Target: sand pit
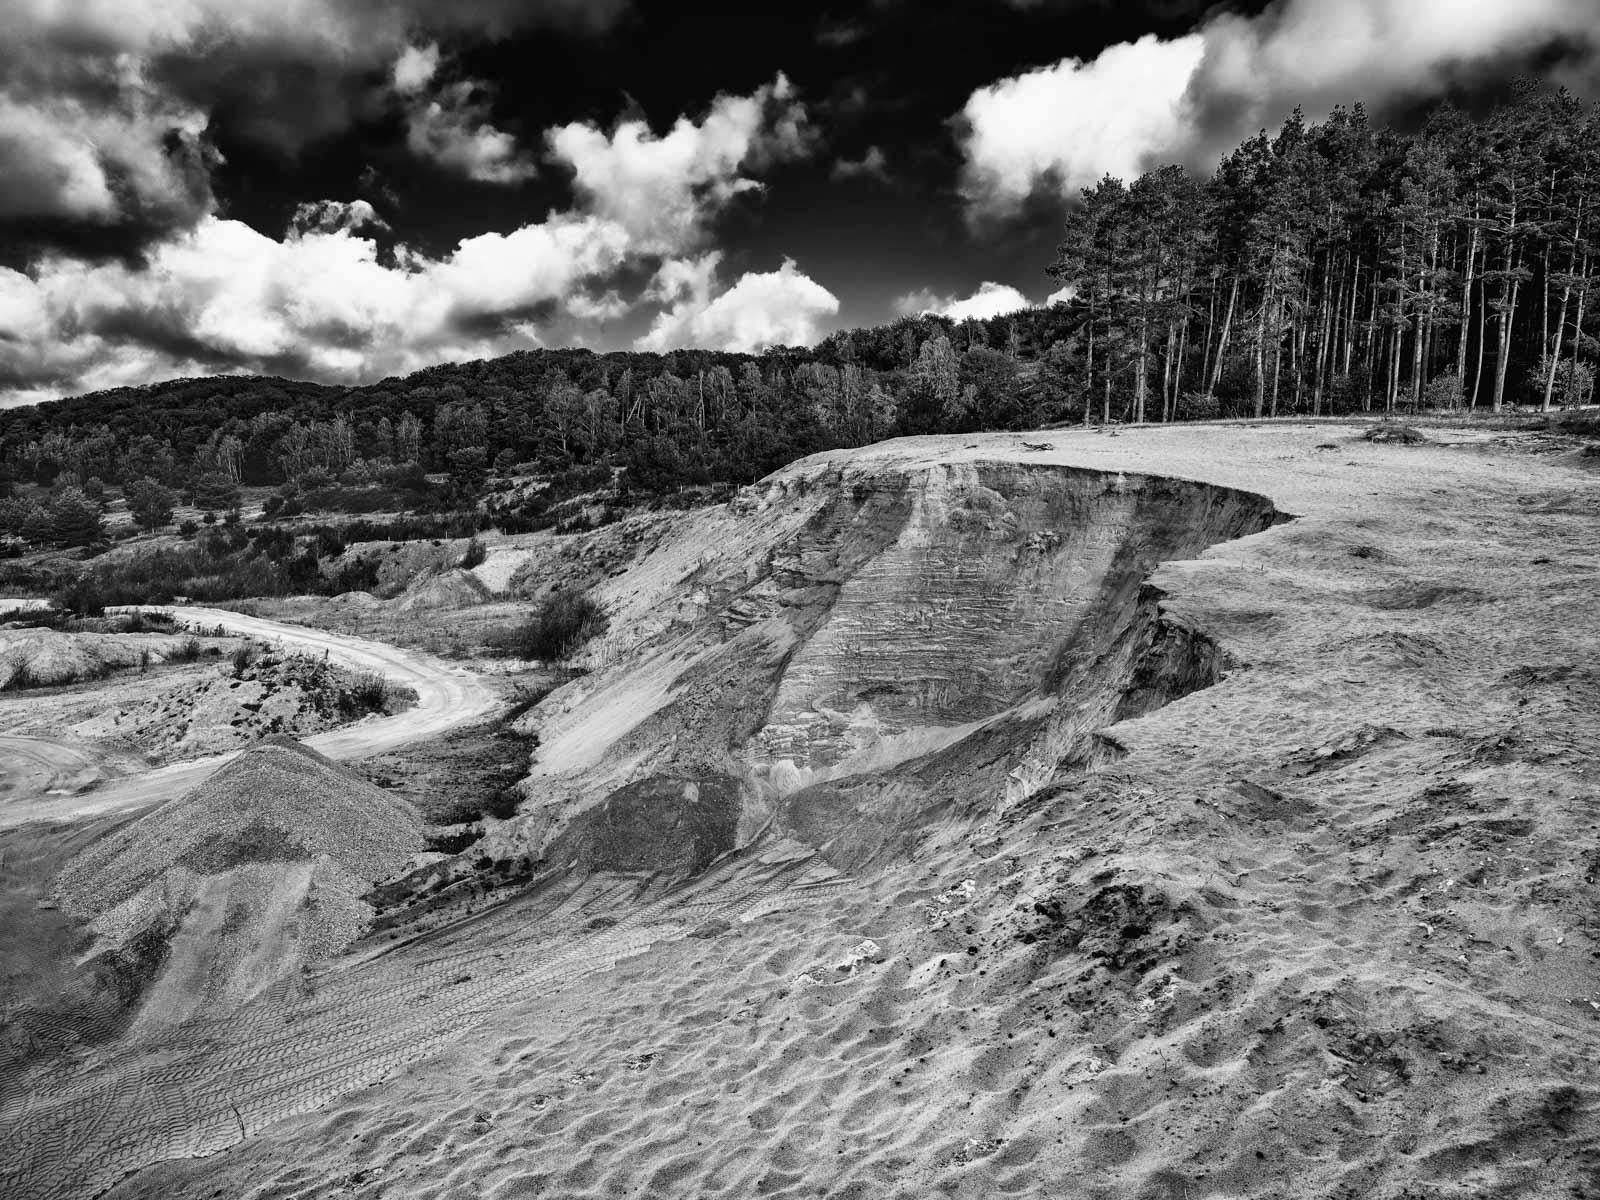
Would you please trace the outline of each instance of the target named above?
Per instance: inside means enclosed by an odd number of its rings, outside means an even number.
[[[596,669],[529,714],[541,739],[523,813],[471,850],[420,929],[357,944],[296,999],[248,1002],[232,1021],[152,1053],[104,1057],[41,1102],[2,1110],[12,1144],[50,1147],[12,1166],[6,1185],[39,1195],[190,1196],[575,1196],[1568,1197],[1592,1192],[1600,1169],[1597,758],[1587,731],[1599,693],[1586,612],[1600,567],[1600,483],[1573,461],[1447,430],[1415,446],[1363,442],[1360,427],[1286,425],[907,440],[803,462],[689,526],[602,589],[617,631],[593,649]],[[1295,520],[1206,525],[1196,540],[1155,545],[1138,518],[1144,481],[1165,477],[1263,498]],[[970,586],[936,612],[893,614],[955,550]],[[850,756],[890,725],[951,730],[909,758]],[[1030,516],[1020,464],[1090,473]],[[649,800],[659,854],[617,839],[609,822]],[[772,782],[779,750],[799,769],[861,768],[793,791]],[[730,851],[698,870],[728,836],[727,794],[698,784],[737,779],[743,812]],[[1018,620],[1065,654],[1011,648]],[[540,846],[569,850],[576,867],[513,857]],[[917,691],[880,690],[901,659]],[[1170,491],[1198,522],[1203,491]]]

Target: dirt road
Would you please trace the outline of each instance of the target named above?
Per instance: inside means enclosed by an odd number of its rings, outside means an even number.
[[[282,645],[303,653],[325,654],[331,662],[359,671],[381,674],[391,683],[415,691],[417,705],[393,716],[371,718],[306,739],[308,745],[337,760],[366,757],[434,736],[487,715],[497,704],[497,695],[481,678],[466,670],[420,652],[403,650],[381,643],[211,608],[178,607],[166,609],[177,621],[192,628],[213,629],[219,626],[232,633]],[[0,829],[40,820],[65,820],[138,807],[167,800],[191,788],[229,761],[237,751],[177,764],[104,785],[81,794],[47,794],[65,790],[56,777],[87,771],[93,750],[70,742],[9,738],[0,744],[4,775],[15,761],[20,778],[45,772],[50,777],[44,789],[13,787],[28,797],[8,801],[0,790]]]
[[[0,815],[7,810],[6,797],[14,795],[29,797],[43,795],[63,797],[114,776],[138,769],[136,756],[110,754],[100,748],[28,736],[0,735]]]

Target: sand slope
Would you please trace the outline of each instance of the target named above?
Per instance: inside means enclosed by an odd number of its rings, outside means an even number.
[[[56,895],[68,913],[86,921],[102,947],[118,947],[156,927],[168,936],[171,948],[161,973],[141,1002],[140,1027],[170,1024],[204,1014],[213,1017],[279,983],[298,985],[299,970],[344,948],[364,927],[371,912],[360,897],[376,882],[400,870],[421,847],[420,825],[411,807],[291,739],[275,737],[244,752],[191,792],[96,842],[68,863],[56,880]]]
[[[1113,629],[1102,651],[1130,667],[1093,738],[1097,754],[1048,762],[1079,711],[1069,697],[1047,722],[1010,714],[811,801],[831,813],[890,814],[895,834],[866,849],[824,844],[843,874],[770,831],[683,883],[616,869],[542,877],[533,888],[330,972],[316,1001],[253,1005],[181,1061],[105,1063],[105,1088],[145,1088],[186,1121],[117,1121],[71,1151],[88,1168],[75,1184],[39,1165],[12,1178],[44,1195],[90,1194],[143,1163],[113,1196],[569,1196],[1572,1197],[1600,1192],[1597,756],[1588,732],[1600,691],[1587,612],[1600,582],[1600,482],[1577,462],[1520,439],[1466,438],[1460,447],[1367,445],[1352,428],[1218,428],[1051,434],[1046,453],[1003,435],[905,441],[799,464],[783,476],[821,487],[837,467],[1023,461],[1194,479],[1263,494],[1298,519],[1154,570],[1146,597],[1166,621]],[[682,696],[682,666],[639,677],[641,717],[617,693],[587,718],[574,688],[568,763],[634,778],[628,761],[583,758],[580,730],[622,735]],[[1215,646],[1213,684],[1163,704],[1154,678],[1199,644],[1169,632],[1176,623]],[[636,861],[614,846],[615,803],[568,827],[579,867]],[[753,679],[734,669],[693,673],[695,713],[738,706]],[[609,586],[617,600],[671,595],[685,579],[660,555]],[[59,1110],[33,1108],[13,1130],[70,1143]],[[785,647],[763,636],[738,663],[781,668]],[[626,634],[642,647],[672,624],[644,617]],[[686,806],[689,793],[664,787],[636,795]],[[703,825],[678,822],[692,861]],[[694,546],[663,547],[693,572]],[[730,723],[706,718],[696,728],[723,737]]]

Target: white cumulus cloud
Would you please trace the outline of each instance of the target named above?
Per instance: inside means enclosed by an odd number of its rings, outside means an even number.
[[[440,60],[440,50],[437,43],[430,43],[424,46],[407,46],[396,60],[392,69],[392,79],[395,90],[403,95],[413,95],[422,91],[435,78]]]
[[[281,371],[349,382],[418,368],[438,360],[494,354],[516,343],[520,317],[540,309],[588,318],[597,310],[580,285],[613,273],[628,256],[627,232],[604,218],[567,213],[504,235],[491,233],[464,240],[443,259],[406,252],[396,264],[381,263],[375,242],[355,233],[357,201],[338,219],[309,218],[282,240],[265,236],[241,222],[212,217],[154,248],[142,269],[50,257],[28,273],[0,269],[0,318],[17,336],[0,342],[0,379],[72,379],[80,389],[213,369]],[[11,401],[33,399],[38,389],[16,386]]]
[[[799,271],[794,261],[786,258],[778,270],[764,273],[747,272],[727,290],[716,291],[716,273],[722,255],[714,251],[692,260],[667,262],[658,274],[651,294],[672,302],[670,308],[657,316],[649,332],[637,341],[640,349],[659,351],[688,346],[735,351],[755,351],[776,345],[812,345],[820,338],[822,322],[838,313],[839,301],[831,292]]]
[[[517,184],[533,177],[538,170],[511,134],[496,127],[490,119],[489,87],[470,78],[441,84],[437,80],[442,59],[437,43],[420,47],[408,45],[396,60],[391,72],[393,90],[405,109],[408,148],[420,158],[480,183]]]
[[[704,217],[740,194],[761,187],[745,170],[806,152],[809,142],[805,114],[788,80],[782,75],[748,96],[719,95],[698,123],[682,116],[665,135],[657,135],[642,119],[621,120],[609,134],[590,122],[576,122],[548,131],[546,138],[551,157],[572,169],[577,197],[588,209],[617,221],[631,232],[641,246],[669,254],[700,237]]]
[[[1150,35],[1132,44],[1111,46],[1092,62],[1071,59],[974,91],[963,110],[966,162],[962,187],[969,204],[986,215],[1004,215],[1016,209],[1042,182],[1054,181],[1069,191],[1091,185],[1107,172],[1125,176],[1138,173],[1149,155],[1177,144],[1186,126],[1183,99],[1188,81],[1204,56],[1204,38],[1195,34],[1169,43]]]
[[[955,321],[974,319],[983,320],[1033,307],[1033,303],[1019,290],[1012,286],[985,280],[974,293],[966,297],[941,297],[928,289],[907,293],[896,300],[894,309],[902,315],[934,314],[947,317]]]

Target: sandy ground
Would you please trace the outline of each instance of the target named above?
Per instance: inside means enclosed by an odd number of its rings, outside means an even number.
[[[139,1164],[114,1197],[514,1197],[709,1196],[1184,1198],[1219,1197],[1570,1197],[1600,1194],[1599,760],[1590,733],[1600,694],[1591,611],[1600,580],[1600,479],[1571,449],[1533,438],[1437,431],[1451,445],[1369,446],[1351,426],[1262,425],[910,439],[799,464],[788,473],[820,478],[837,465],[1020,461],[1175,476],[1261,492],[1298,519],[1156,571],[1166,610],[1217,639],[1233,664],[1222,683],[1102,731],[1115,755],[1017,794],[1004,786],[1014,746],[955,747],[896,780],[924,794],[923,824],[904,851],[841,874],[794,845],[735,853],[684,887],[625,873],[566,880],[475,909],[415,940],[376,945],[318,978],[312,1001],[271,1008],[171,1047],[163,1063],[91,1062],[126,1113],[185,1114],[99,1128],[78,1150],[83,1173],[35,1187],[36,1195],[91,1195]]]
[[[352,637],[199,606],[166,609],[182,624],[196,629],[221,629],[304,653],[324,654],[334,663],[358,671],[379,673],[392,683],[414,690],[417,696],[416,706],[396,715],[369,719],[309,738],[306,743],[334,760],[359,758],[423,740],[482,718],[500,704],[498,693],[472,673],[423,654]],[[36,820],[70,820],[137,807],[169,799],[190,789],[236,755],[229,753],[173,765],[138,776],[114,781],[80,794],[45,796],[0,803],[0,829]],[[48,750],[45,743],[35,738],[28,743],[31,754],[65,763],[80,752],[71,742]]]
[[[13,803],[11,797],[70,796],[111,779],[142,770],[145,764],[137,755],[112,753],[100,748],[55,741],[47,738],[0,734],[0,812]]]

